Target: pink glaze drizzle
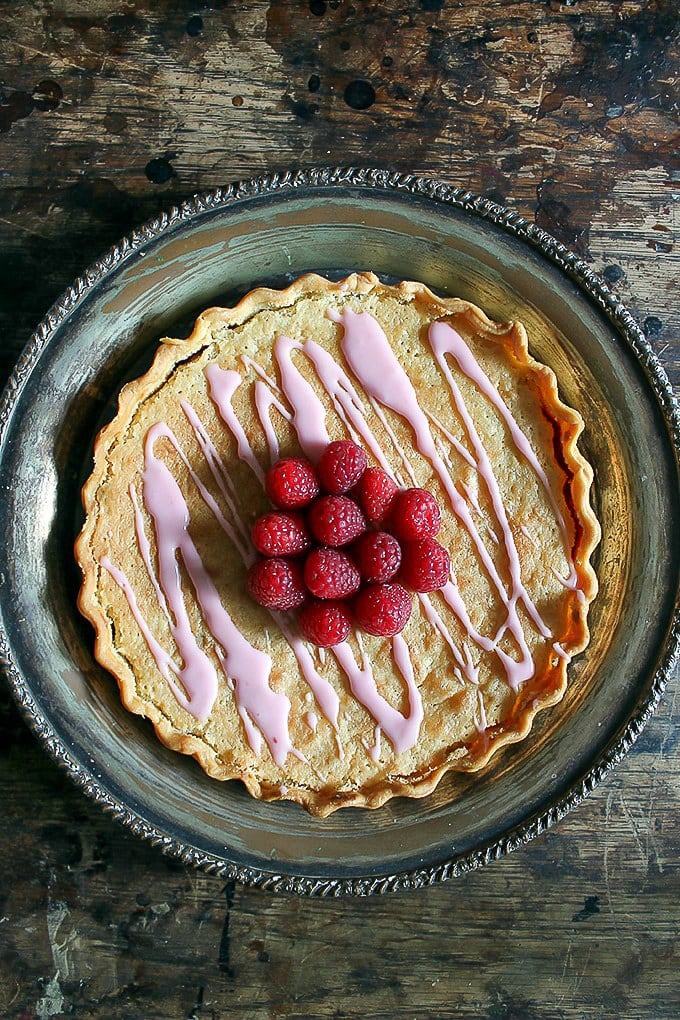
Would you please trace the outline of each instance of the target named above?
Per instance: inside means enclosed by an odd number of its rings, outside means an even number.
[[[275,355],[281,374],[281,383],[282,389],[293,411],[293,424],[301,447],[306,456],[315,462],[331,440],[325,425],[326,409],[310,385],[293,363],[291,355],[292,350],[301,346],[286,336],[279,336],[275,343]]]
[[[163,421],[156,424],[156,438],[164,437],[170,442],[187,469],[203,500],[214,515],[221,527],[232,541],[247,564],[253,562],[255,555],[248,534],[241,525],[241,536],[224,516],[215,500],[192,467],[187,456],[174,434]],[[204,429],[190,406],[184,403],[183,408],[189,420],[194,426],[198,441],[202,448],[212,469],[214,459],[203,437]],[[234,504],[223,489],[223,494],[228,500],[235,519],[239,520]],[[212,476],[217,477],[214,470]]]
[[[315,712],[310,711],[305,714],[303,718],[306,724],[312,732],[316,733],[317,728],[318,724],[318,717]]]
[[[242,718],[247,717],[263,736],[276,763],[282,766],[289,752],[296,753],[290,742],[287,723],[290,707],[289,699],[269,688],[271,658],[248,643],[221,603],[217,590],[204,565],[188,530],[189,512],[181,490],[166,465],[155,456],[154,445],[160,437],[169,438],[177,450],[178,443],[165,423],[158,423],[149,430],[146,437],[143,479],[143,501],[154,523],[158,556],[158,582],[170,612],[171,631],[184,665],[179,675],[188,697],[188,710],[202,720],[208,716],[217,694],[217,678],[210,660],[198,645],[192,630],[185,602],[179,565],[181,559],[189,576],[204,618],[217,645],[217,655],[226,676],[231,679]],[[246,726],[249,742],[256,754],[261,748],[251,726]]]
[[[434,468],[448,496],[452,509],[469,534],[485,568],[507,610],[505,629],[510,632],[520,651],[521,659],[515,660],[497,646],[496,652],[501,660],[510,686],[515,689],[534,674],[534,664],[517,611],[517,603],[521,600],[541,633],[549,634],[519,576],[519,562],[510,530],[504,531],[513,587],[511,594],[507,593],[493,561],[482,541],[466,502],[457,490],[433,440],[427,417],[419,405],[413,384],[398,361],[381,327],[370,315],[346,310],[341,313],[331,310],[328,317],[342,324],[344,331],[342,348],[349,365],[369,395],[402,416],[413,428],[417,447]],[[487,471],[486,484],[492,489],[496,481]],[[480,472],[487,470],[483,461],[479,465]]]
[[[313,659],[308,648],[300,637],[296,634],[281,615],[277,613],[272,613],[298,662],[308,686],[312,690],[323,715],[337,733],[338,729],[339,698],[333,686],[319,674],[314,665]]]
[[[254,555],[250,535],[237,508],[238,500],[237,493],[226,467],[208,434],[206,428],[191,405],[184,401],[180,401],[181,406],[194,431],[198,443],[211,471],[213,477],[232,515],[236,527],[243,538],[244,546],[237,544],[246,562],[251,562]],[[201,495],[203,495],[203,488],[199,488]],[[212,509],[212,505],[209,501],[207,505]],[[180,453],[183,458],[186,462],[184,455]]]
[[[239,459],[251,466],[262,485],[264,481],[264,475],[261,471],[255,471],[254,465],[259,465],[246,435],[240,424],[235,419],[231,402],[231,397],[241,383],[241,378],[236,372],[223,370],[212,364],[204,370],[209,383],[211,397],[215,403],[222,418],[236,440]],[[313,692],[325,717],[337,733],[338,723],[339,699],[332,685],[320,676],[314,665],[312,658],[305,644],[293,631],[279,614],[272,614],[295,656],[306,680]],[[301,385],[308,385],[300,375]],[[251,560],[244,557],[247,566]],[[316,422],[318,427],[318,419],[311,418]]]
[[[128,490],[133,507],[135,523],[135,531],[140,552],[149,577],[152,583],[160,606],[167,620],[171,624],[171,616],[163,590],[159,584],[153,564],[151,548],[144,525],[144,521],[137,494],[134,487],[131,483]]]
[[[479,714],[479,720],[475,719],[475,725],[478,733],[483,734],[486,732],[488,726],[488,722],[486,714],[484,701],[482,691],[478,689],[476,693],[477,695]]]
[[[285,407],[264,382],[257,380],[254,385],[256,410],[268,444],[271,465],[279,458],[279,447],[278,438],[271,422],[270,410],[273,406],[286,421],[290,422],[292,417]]]
[[[469,486],[464,482],[462,481],[458,484],[465,495],[468,501],[478,515],[483,519],[483,512],[481,508],[477,497]],[[496,545],[500,543],[497,535],[489,525],[486,525],[486,529],[489,536]]]
[[[417,487],[418,483],[414,470],[403,448],[399,442],[395,433],[381,407],[375,400],[371,399],[371,406],[387,433],[410,479],[413,486]]]
[[[180,677],[181,672],[167,652],[156,639],[138,604],[135,593],[125,573],[113,564],[108,556],[103,556],[100,562],[102,567],[108,572],[125,596],[132,614],[162,675],[172,690],[179,704],[194,715],[201,721],[205,721],[212,706],[209,696],[201,699],[200,695],[206,688],[199,689],[198,696],[192,700],[175,681],[172,676]]]
[[[255,361],[246,355],[241,355],[239,359],[246,370],[250,369],[264,381],[274,393],[281,397],[281,391],[276,381]]]
[[[541,619],[521,579],[521,567],[513,533],[510,527],[504,502],[489,458],[461,392],[445,360],[439,357],[437,344],[438,328],[452,329],[442,323],[434,323],[430,326],[429,335],[431,344],[447,380],[458,413],[464,425],[476,459],[478,473],[484,481],[490,496],[495,515],[501,527],[512,581],[512,601],[521,600],[542,636],[547,637],[552,635]],[[508,625],[514,636],[517,636],[509,618]]]
[[[473,684],[477,686],[479,683],[479,668],[474,664],[470,650],[466,642],[463,642],[463,650],[465,658],[464,672],[467,679]]]
[[[334,401],[335,405],[341,409],[345,418],[362,438],[380,465],[388,474],[392,475],[392,469],[380,445],[376,440],[366,422],[364,406],[350,378],[341,366],[316,341],[307,341],[301,348],[311,361],[323,386]]]
[[[241,376],[233,370],[225,370],[214,364],[210,364],[205,369],[205,373],[210,389],[210,395],[217,407],[221,417],[228,426],[237,443],[239,458],[247,462],[260,482],[264,485],[264,473],[251,448],[244,430],[232,406],[232,399],[242,380]]]
[[[315,695],[324,715],[336,731],[338,727],[337,720],[339,708],[339,699],[333,687],[318,674],[308,649],[302,640],[298,637],[280,614],[272,612],[272,616],[286,639],[298,662],[305,678]],[[226,468],[209,439],[200,420],[191,407],[183,403],[183,408],[196,433],[207,460],[217,482],[222,475],[233,492],[233,487]],[[233,538],[232,529],[228,532],[241,556],[246,568],[256,558],[246,527],[234,504],[229,503],[240,531],[245,535],[248,544],[245,548]],[[223,518],[211,497],[193,471],[192,476],[206,505],[211,509],[224,528]],[[183,461],[187,464],[187,459],[173,434],[163,424],[163,434],[170,438]],[[217,378],[213,383],[219,395],[223,379]],[[248,450],[254,459],[254,454],[245,435],[241,440],[248,445]],[[227,385],[230,392],[234,380],[228,379]],[[223,494],[227,494],[222,486]]]
[[[324,388],[331,398],[337,411],[349,429],[353,429],[362,438],[380,466],[392,477],[393,471],[382,449],[367,424],[363,404],[348,375],[329,353],[314,341],[298,343],[282,336],[277,343],[277,358],[284,388],[291,387],[290,374],[296,372],[290,361],[290,350],[296,349],[304,353],[312,363]],[[300,428],[298,439],[305,450],[305,444],[314,450],[320,443],[322,450],[328,441],[320,438],[328,435],[324,422],[297,412]],[[299,399],[317,401],[325,420],[325,410],[309,384],[305,382],[306,389],[298,388],[293,395]],[[279,343],[283,344],[288,357],[281,360],[279,356]]]
[[[302,450],[310,457],[317,455],[328,445],[329,437],[325,424],[326,410],[309,383],[292,361],[291,352],[296,349],[308,354],[326,387],[330,386],[367,443],[386,461],[370,432],[362,413],[359,399],[348,377],[321,347],[310,340],[304,345],[280,335],[275,342],[275,355],[281,378],[281,388],[292,408],[292,421]],[[413,677],[413,670],[406,644],[400,636],[393,639],[393,656],[408,688],[410,709],[406,717],[389,705],[378,692],[369,660],[362,651],[362,665],[358,667],[350,647],[345,641],[330,650],[346,674],[355,697],[379,723],[397,751],[407,749],[415,744],[422,719],[422,701]],[[221,414],[225,405],[230,406],[228,397],[238,384],[222,370],[218,369],[209,376],[211,394]],[[237,445],[239,456],[249,465],[255,456],[246,439]],[[228,427],[232,428],[231,416],[223,417]],[[337,729],[337,713],[331,720]],[[214,365],[205,370],[207,374]],[[221,391],[226,386],[226,394]]]
[[[160,670],[180,703],[199,718],[206,719],[217,693],[217,680],[214,669],[191,635],[182,593],[177,554],[182,558],[217,646],[217,654],[234,693],[250,746],[259,754],[262,733],[275,761],[282,765],[289,753],[306,760],[290,743],[287,721],[291,702],[269,688],[270,657],[250,646],[228,615],[188,533],[188,508],[174,479],[152,451],[155,440],[166,437],[181,457],[201,495],[248,565],[253,555],[248,533],[236,506],[237,496],[228,473],[193,408],[181,403],[236,525],[232,526],[190,465],[174,435],[162,421],[150,429],[146,440],[143,497],[156,529],[160,576],[156,578],[140,512],[134,496],[136,529],[140,551],[170,625],[184,665],[181,671],[155,639],[140,612],[127,578],[105,558],[102,563],[123,591]],[[516,609],[520,601],[542,637],[552,637],[521,581],[519,558],[498,485],[483,445],[444,355],[451,354],[460,368],[499,410],[517,447],[545,487],[566,542],[567,528],[542,467],[504,402],[457,333],[444,323],[433,323],[429,334],[433,352],[446,378],[473,454],[432,416],[428,416],[455,450],[483,479],[502,533],[512,585],[508,593],[453,479],[413,387],[377,322],[366,313],[328,311],[329,318],[343,325],[342,350],[413,483],[416,476],[382,409],[382,405],[403,417],[413,429],[418,450],[433,465],[455,513],[470,535],[477,552],[507,611],[506,620],[492,640],[475,630],[453,576],[441,594],[472,642],[498,656],[513,690],[533,674],[534,665]],[[272,406],[293,425],[304,454],[315,460],[330,440],[324,404],[293,362],[292,351],[299,350],[310,360],[334,407],[352,436],[361,438],[383,469],[396,476],[365,418],[365,408],[347,372],[315,341],[298,342],[280,335],[274,346],[281,387],[250,359],[241,359],[259,375],[255,383],[255,404],[272,460],[278,456],[278,439],[269,419]],[[383,731],[399,754],[416,744],[424,713],[408,648],[401,634],[392,639],[393,657],[408,691],[409,711],[403,716],[380,695],[360,636],[356,634],[362,665],[358,665],[347,641],[330,650],[348,678],[353,695],[376,720],[376,747],[368,751],[377,760]],[[264,474],[231,403],[242,380],[240,374],[212,365],[205,369],[211,398],[237,443],[238,455],[264,484]],[[339,700],[332,686],[317,673],[308,649],[278,614],[274,615],[325,715],[338,735]],[[455,674],[477,686],[479,672],[464,641],[461,652],[428,596],[420,596],[425,616],[449,645],[456,661]],[[520,660],[512,659],[498,644],[508,631],[520,651]],[[569,579],[559,578],[566,587],[576,587],[573,563]],[[480,698],[480,733],[487,726],[483,703]],[[464,490],[475,511],[482,512],[467,485]],[[317,715],[308,712],[306,722],[316,730]],[[557,643],[552,644],[556,654],[570,658]],[[279,395],[286,396],[291,412],[282,404]]]
[[[220,660],[226,675],[232,678],[239,705],[257,726],[265,740],[275,761],[281,766],[292,749],[286,727],[291,704],[286,697],[271,690],[268,683],[271,670],[271,657],[248,643],[222,605],[217,591],[188,532],[189,512],[180,488],[165,464],[156,457],[154,451],[155,442],[169,431],[162,422],[151,428],[146,436],[143,481],[143,497],[146,507],[154,522],[158,555],[159,582],[174,618],[173,634],[188,673],[200,683],[184,684],[189,691],[205,686],[203,664],[207,657],[198,646],[187,613],[179,570],[178,553],[184,563],[205,620],[221,651]],[[216,693],[213,687],[204,701],[212,706]]]
[[[568,663],[571,662],[571,655],[565,651],[561,645],[557,642],[554,642],[552,646],[553,649],[558,656]]]
[[[374,745],[366,747],[367,752],[372,761],[376,762],[379,760],[381,752],[381,739],[382,733],[380,725],[376,725],[375,730]]]
[[[434,415],[428,413],[429,420],[435,425],[451,444],[452,446],[469,466],[476,468],[475,460],[465,447]]]
[[[424,614],[430,625],[434,627],[449,647],[458,666],[462,668],[465,666],[465,660],[458,647],[454,641],[448,628],[435,608],[429,595],[419,593],[418,598],[423,610]]]
[[[414,678],[412,666],[406,643],[401,635],[393,637],[393,650],[395,661],[407,685],[409,701],[408,715],[403,715],[386,701],[378,691],[369,659],[363,647],[361,636],[357,634],[362,666],[357,665],[350,647],[346,641],[332,647],[333,653],[348,677],[352,693],[357,700],[379,724],[398,754],[412,748],[417,740],[423,716],[422,702]]]
[[[470,349],[463,339],[447,322],[434,322],[429,329],[429,339],[433,352],[449,383],[452,378],[444,355],[450,354],[454,359],[460,371],[467,376],[496,409],[504,421],[516,448],[531,467],[545,490],[556,518],[564,544],[565,554],[570,567],[570,575],[566,580],[571,588],[577,588],[577,577],[574,564],[571,559],[569,537],[564,518],[546,474],[526,436],[519,426],[497,389],[476,360]]]
[[[271,613],[274,618],[295,656],[307,683],[311,688],[324,715],[337,733],[338,724],[339,698],[332,685],[317,672],[308,649],[304,643],[293,631],[280,614]],[[236,439],[239,458],[252,467],[257,461],[253,450],[239,423],[236,432],[233,428],[233,409],[231,409],[230,396],[240,384],[242,378],[235,372],[226,372],[215,366],[208,366],[205,371],[210,385],[210,394],[226,424]],[[265,477],[255,472],[262,485]],[[250,561],[243,558],[247,566]]]

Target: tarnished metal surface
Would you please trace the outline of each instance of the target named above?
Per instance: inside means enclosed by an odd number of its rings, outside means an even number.
[[[17,698],[37,733],[83,789],[128,827],[173,855],[224,876],[278,890],[317,895],[363,894],[422,886],[470,871],[530,840],[577,804],[632,745],[662,693],[678,644],[677,592],[678,550],[671,533],[678,516],[678,420],[666,378],[636,323],[603,282],[545,232],[496,204],[431,180],[381,170],[313,170],[259,179],[198,197],[147,224],[112,249],[66,292],[41,324],[15,370],[0,408],[1,471],[12,529],[0,558],[4,578],[1,654]],[[237,785],[211,783],[195,765],[161,748],[146,725],[122,710],[113,681],[91,660],[91,635],[74,608],[78,580],[69,550],[78,525],[78,488],[88,470],[91,441],[122,381],[140,371],[160,334],[176,331],[204,306],[231,299],[262,282],[277,284],[308,269],[327,273],[369,268],[386,277],[417,277],[437,290],[471,299],[496,318],[523,316],[534,354],[556,369],[565,399],[580,409],[586,421],[584,445],[596,469],[596,497],[605,535],[596,560],[602,590],[592,613],[592,645],[574,665],[568,698],[539,724],[533,741],[508,752],[478,777],[452,777],[425,801],[397,802],[377,812],[344,811],[321,823],[290,805],[263,805],[248,798]]]

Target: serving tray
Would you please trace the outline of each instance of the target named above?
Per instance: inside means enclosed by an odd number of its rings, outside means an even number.
[[[0,401],[0,488],[8,534],[0,553],[0,655],[13,692],[35,732],[81,788],[130,829],[175,857],[227,877],[275,890],[316,895],[364,894],[422,886],[474,869],[529,841],[575,806],[629,750],[657,703],[673,667],[680,637],[677,603],[680,550],[672,535],[680,516],[678,481],[680,422],[667,378],[633,318],[604,283],[555,239],[506,208],[433,180],[374,170],[318,169],[256,179],[198,196],[152,221],[115,246],[70,286],[37,327]],[[338,278],[349,271],[371,269],[385,280],[418,279],[439,293],[471,300],[499,321],[519,317],[527,326],[532,354],[555,369],[564,401],[579,409],[587,424],[581,445],[595,469],[594,496],[604,535],[595,559],[601,591],[591,611],[592,644],[570,667],[570,687],[562,704],[540,716],[529,740],[498,755],[487,769],[473,776],[450,775],[424,800],[395,800],[377,811],[343,810],[319,821],[291,803],[264,804],[250,798],[239,784],[210,781],[193,761],[165,749],[148,723],[122,710],[115,682],[92,659],[93,632],[75,609],[79,579],[71,548],[82,521],[79,490],[90,469],[94,434],[113,413],[120,386],[146,369],[161,335],[186,336],[197,313],[214,304],[231,304],[256,285],[281,287],[308,270]]]

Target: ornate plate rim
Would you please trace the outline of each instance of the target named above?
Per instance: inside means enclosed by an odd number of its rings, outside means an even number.
[[[616,294],[584,261],[549,234],[514,211],[464,189],[454,187],[436,179],[374,168],[322,167],[261,176],[196,195],[151,219],[115,244],[65,290],[38,325],[19,358],[0,398],[0,450],[4,442],[17,400],[38,359],[54,333],[98,282],[130,255],[182,222],[212,211],[223,209],[241,200],[301,188],[356,187],[403,192],[439,202],[488,221],[536,249],[573,279],[613,323],[639,363],[657,400],[680,471],[680,411],[666,373],[634,317]],[[455,856],[426,868],[362,878],[319,878],[286,874],[239,865],[187,845],[150,824],[113,796],[74,758],[43,715],[15,661],[8,635],[0,626],[0,661],[14,696],[30,727],[79,788],[124,826],[170,856],[220,877],[271,891],[310,896],[367,895],[426,887],[471,872],[530,842],[577,806],[628,753],[657,707],[680,653],[680,605],[677,601],[663,649],[647,695],[612,744],[602,752],[579,782],[547,810],[535,814],[516,828],[472,852]]]

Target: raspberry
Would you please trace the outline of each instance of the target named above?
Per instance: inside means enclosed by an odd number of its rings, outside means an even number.
[[[410,542],[402,543],[402,561],[399,579],[408,587],[417,592],[431,592],[441,588],[448,582],[450,570],[450,559],[448,551],[433,538],[425,538]]]
[[[429,491],[418,488],[411,488],[398,492],[391,507],[389,525],[390,530],[400,541],[413,541],[424,538],[433,537],[438,533],[441,521],[441,511],[434,497]]]
[[[302,605],[306,598],[302,569],[298,563],[280,558],[273,558],[256,561],[248,570],[246,582],[248,592],[254,600],[264,607],[277,610],[288,610],[297,608]]]
[[[368,520],[377,523],[382,523],[387,517],[394,499],[398,491],[397,485],[382,469],[375,467],[368,467],[362,476],[352,494],[363,510]]]
[[[359,588],[361,581],[359,570],[347,554],[336,549],[325,547],[317,547],[310,552],[305,561],[304,568],[304,581],[310,592],[319,599],[344,599],[355,593]]]
[[[306,506],[314,500],[319,493],[319,482],[313,467],[310,462],[303,458],[290,457],[280,460],[271,467],[266,476],[265,483],[266,493],[273,504],[282,509],[298,509]]]
[[[294,556],[302,554],[310,548],[311,538],[304,519],[301,514],[272,512],[265,514],[256,520],[252,529],[252,536],[255,547],[260,553],[266,556]]]
[[[314,601],[303,608],[298,617],[301,632],[307,640],[320,647],[328,647],[339,643],[345,640],[351,629],[351,615],[348,607],[341,602],[327,601]]]
[[[345,493],[355,485],[360,479],[367,467],[367,459],[364,450],[353,441],[337,441],[329,444],[324,451],[317,465],[317,472],[323,489],[328,493],[337,495]]]
[[[347,497],[330,495],[321,497],[314,503],[309,512],[308,517],[310,528],[315,538],[322,544],[332,546],[342,546],[352,541],[365,531],[366,523],[363,513],[357,504],[351,499]]]
[[[370,582],[386,582],[397,573],[402,559],[401,547],[396,539],[385,531],[367,532],[360,537],[352,549],[352,554],[364,580]]]
[[[354,613],[357,624],[367,633],[377,636],[391,636],[400,632],[406,626],[412,609],[412,596],[400,584],[392,583],[372,584],[362,589],[354,601]]]

